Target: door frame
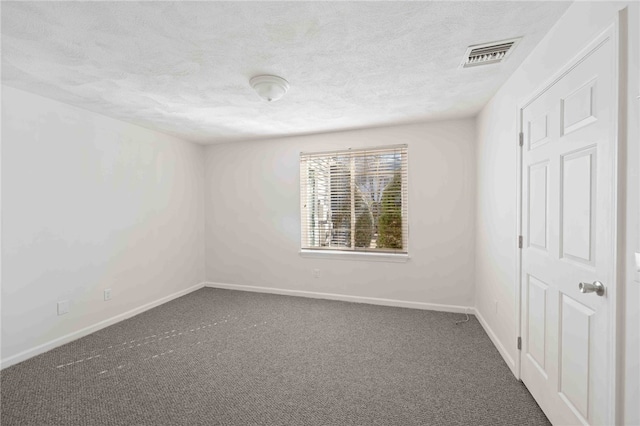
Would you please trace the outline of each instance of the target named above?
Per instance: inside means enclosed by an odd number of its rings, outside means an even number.
[[[621,216],[624,212],[625,181],[623,159],[619,154],[626,141],[626,99],[627,85],[626,80],[627,48],[627,25],[628,7],[618,11],[614,20],[601,31],[582,49],[533,92],[522,102],[518,103],[516,114],[517,129],[516,140],[518,145],[516,151],[516,242],[515,247],[516,255],[515,330],[517,338],[523,337],[522,278],[522,250],[519,246],[519,237],[523,236],[522,211],[523,205],[522,186],[524,135],[523,110],[548,90],[592,53],[609,37],[614,44],[614,85],[617,89],[613,95],[614,114],[610,136],[614,142],[613,153],[613,203],[614,210],[611,233],[613,237],[613,272],[608,280],[607,291],[610,302],[610,341],[609,354],[611,362],[609,375],[612,379],[609,391],[609,411],[607,416],[610,424],[621,424],[623,412],[621,408],[621,388],[623,384],[621,356],[624,352],[622,327],[624,320],[622,313],[624,289],[619,286],[624,284],[624,246],[624,220]],[[515,375],[518,380],[522,380],[521,375],[522,350],[518,350],[515,359]],[[523,145],[519,146],[522,134]]]

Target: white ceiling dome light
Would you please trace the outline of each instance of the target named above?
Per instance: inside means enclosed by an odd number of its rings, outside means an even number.
[[[281,77],[270,75],[262,75],[251,78],[250,84],[260,97],[269,102],[276,101],[283,97],[289,88],[289,83]]]

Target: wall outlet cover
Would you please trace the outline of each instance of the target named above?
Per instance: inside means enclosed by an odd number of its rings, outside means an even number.
[[[111,289],[109,288],[104,290],[104,301],[108,301],[111,300]]]
[[[63,315],[69,312],[69,301],[67,300],[61,300],[63,301],[58,301],[57,308],[57,314],[60,315],[58,316]]]

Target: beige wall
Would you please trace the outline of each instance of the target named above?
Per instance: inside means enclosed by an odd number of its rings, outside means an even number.
[[[628,424],[640,424],[639,398],[640,376],[638,369],[640,354],[638,350],[638,311],[640,304],[640,285],[632,280],[636,276],[630,261],[635,251],[640,251],[640,242],[636,240],[639,216],[638,203],[638,96],[639,17],[638,4],[634,2],[575,2],[556,25],[484,108],[478,118],[477,137],[477,190],[478,196],[476,226],[476,307],[479,314],[483,317],[511,367],[517,355],[516,342],[516,252],[515,248],[516,228],[516,167],[517,107],[609,24],[614,21],[619,10],[628,5],[630,9],[629,118],[628,124],[629,142],[627,161],[627,208],[624,214],[627,222],[626,234],[632,238],[627,238],[625,252],[627,279],[619,285],[626,288],[626,296],[625,397],[625,419]]]
[[[204,282],[204,176],[203,147],[9,87],[2,87],[2,355],[3,366],[37,353],[37,347],[151,302]],[[70,313],[57,317],[57,300],[70,299]],[[104,288],[112,288],[112,301],[103,302]]]
[[[442,305],[473,306],[474,219],[475,205],[475,121],[469,119],[259,141],[207,146],[206,157],[206,233],[207,279],[214,282],[359,297]],[[409,170],[409,262],[393,263],[374,261],[304,258],[300,256],[299,153],[376,146],[408,143]],[[320,278],[313,278],[312,269],[320,269]]]

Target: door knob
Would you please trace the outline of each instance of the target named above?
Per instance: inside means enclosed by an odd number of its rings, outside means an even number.
[[[603,296],[605,292],[605,288],[603,284],[602,283],[598,281],[594,281],[593,283],[584,283],[580,282],[578,287],[581,293],[589,293],[594,292],[599,296]]]

